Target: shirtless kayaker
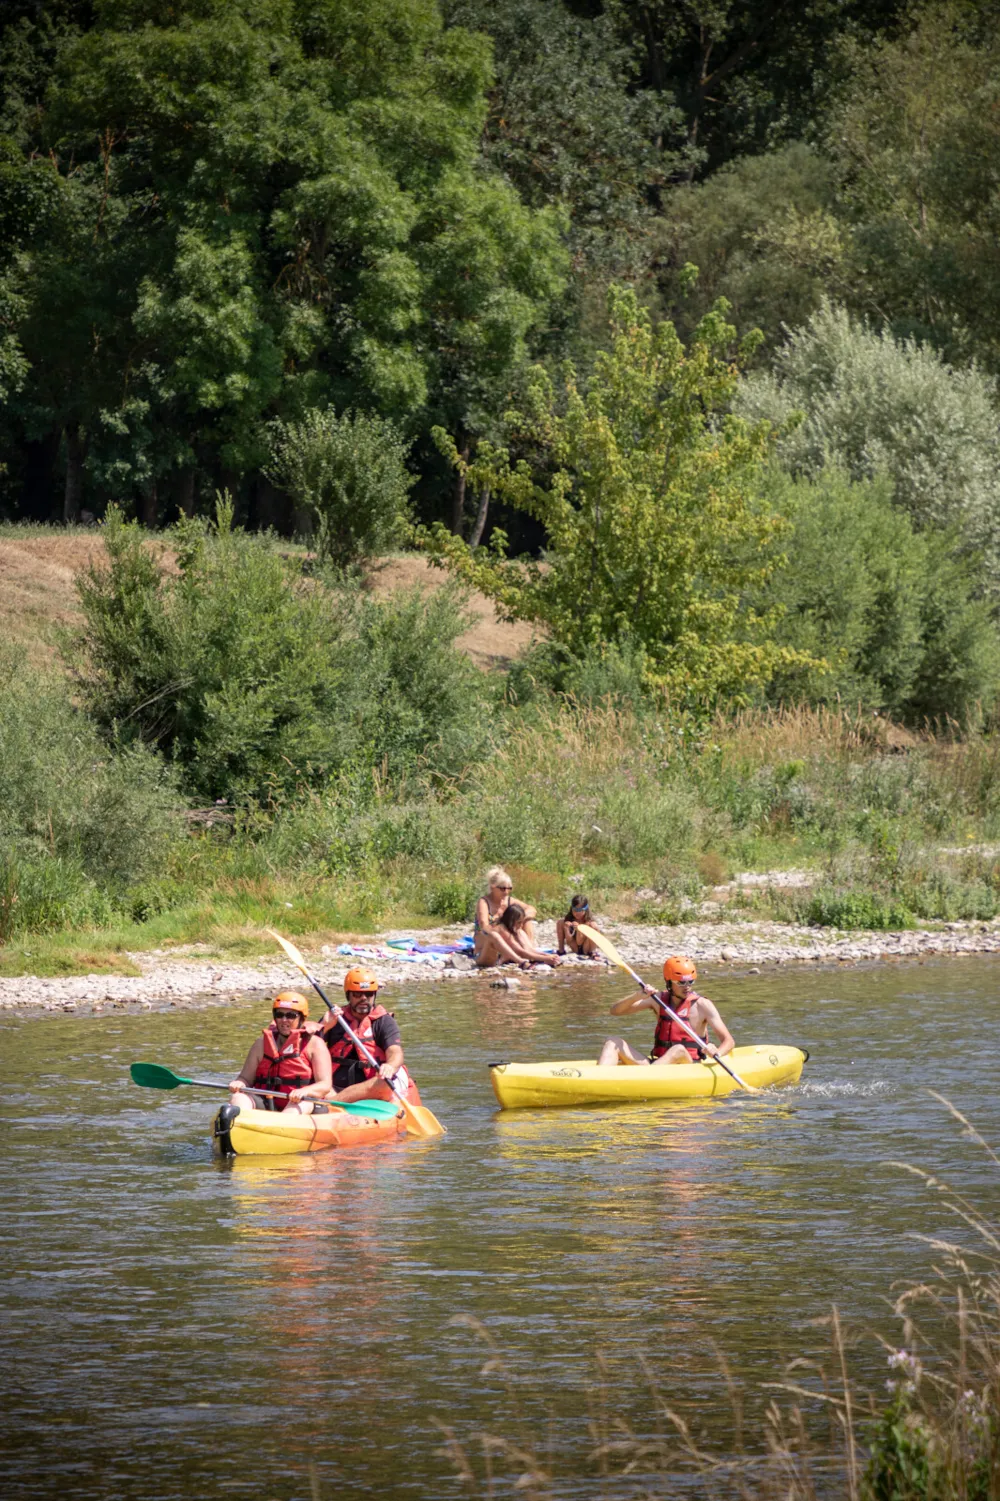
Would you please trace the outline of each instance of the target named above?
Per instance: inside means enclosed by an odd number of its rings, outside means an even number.
[[[395,1077],[412,1104],[420,1104],[419,1092],[403,1066],[404,1056],[399,1028],[393,1016],[378,1003],[379,982],[372,971],[359,966],[349,970],[344,979],[346,1007],[333,1007],[325,1019],[321,1034],[329,1050],[333,1072],[331,1099],[344,1103],[366,1099],[391,1101],[397,1097],[390,1082]],[[376,1060],[375,1068],[365,1059],[340,1023],[341,1015]]]
[[[305,1028],[309,1007],[308,1000],[298,991],[285,991],[275,997],[272,1008],[272,1022],[250,1048],[240,1073],[228,1086],[241,1110],[260,1108],[290,1109],[305,1114],[311,1114],[316,1103],[328,1098],[331,1088],[331,1063],[329,1053],[323,1042]],[[262,1090],[277,1091],[288,1096],[286,1101],[258,1099],[245,1091],[254,1086]]]
[[[713,1002],[693,991],[697,970],[692,960],[683,955],[673,955],[666,960],[663,968],[666,989],[658,994],[702,1040],[709,1056],[724,1056],[733,1050],[734,1040]],[[658,1017],[652,1050],[648,1057],[640,1056],[623,1037],[611,1037],[604,1044],[597,1063],[604,1065],[616,1065],[620,1056],[638,1065],[660,1065],[698,1061],[702,1054],[691,1037],[664,1012],[655,997],[645,994],[624,999],[611,1006],[611,1014],[618,1016],[631,1015],[644,1010],[653,1010]],[[709,1026],[720,1039],[717,1045],[708,1040]]]

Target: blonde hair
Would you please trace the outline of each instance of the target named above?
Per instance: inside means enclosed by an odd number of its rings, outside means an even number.
[[[506,870],[499,866],[495,866],[488,871],[486,877],[487,889],[492,888],[502,881],[509,882],[513,884],[510,876]]]

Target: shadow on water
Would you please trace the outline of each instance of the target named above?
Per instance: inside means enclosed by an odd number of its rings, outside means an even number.
[[[967,1111],[987,1137],[1000,1135],[1000,1101],[970,1064],[993,1012],[995,961],[983,959],[859,971],[704,977],[739,1041],[795,1041],[813,1053],[800,1086],[746,1098],[565,1111],[497,1112],[485,1065],[496,1058],[595,1057],[623,984],[608,973],[562,975],[507,993],[481,983],[401,986],[393,1001],[425,1100],[450,1129],[442,1141],[385,1143],[372,1150],[222,1163],[210,1154],[209,1127],[219,1101],[205,1090],[137,1091],[127,1077],[135,1058],[224,1079],[262,1024],[259,1002],[195,1013],[0,1021],[7,1090],[2,1108],[7,1154],[5,1278],[0,1287],[5,1375],[0,1470],[7,1492],[26,1497],[293,1497],[458,1495],[434,1420],[470,1431],[489,1423],[502,1394],[498,1376],[482,1374],[483,1349],[455,1314],[480,1321],[501,1344],[513,1379],[541,1414],[551,1411],[577,1496],[602,1494],[588,1471],[585,1390],[601,1351],[622,1415],[640,1428],[649,1415],[639,1356],[678,1399],[700,1402],[710,1436],[725,1448],[729,1418],[713,1340],[752,1383],[770,1379],[789,1353],[816,1347],[815,1321],[836,1301],[852,1325],[885,1323],[890,1283],[919,1271],[925,1252],[910,1232],[937,1233],[935,1201],[881,1164],[899,1158],[945,1172],[973,1198],[988,1182],[975,1160],[957,1159],[932,1087]]]

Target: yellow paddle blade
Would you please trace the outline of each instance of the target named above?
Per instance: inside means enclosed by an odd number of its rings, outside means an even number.
[[[409,1134],[417,1137],[428,1138],[446,1135],[446,1129],[427,1107],[413,1105],[406,1101],[400,1099],[406,1118],[406,1127]]]
[[[613,963],[631,973],[631,969],[621,956],[612,942],[603,934],[596,929],[586,924],[577,924],[577,930],[587,938]]]
[[[298,949],[289,941],[273,930],[266,929],[267,933],[278,943],[295,966],[308,978],[308,970],[304,958]]]

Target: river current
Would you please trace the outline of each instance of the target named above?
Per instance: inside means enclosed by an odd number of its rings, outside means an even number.
[[[6,1175],[0,1294],[0,1486],[5,1496],[182,1500],[248,1495],[260,1501],[331,1501],[337,1497],[456,1498],[466,1494],[443,1447],[447,1427],[481,1468],[481,1430],[548,1447],[560,1497],[635,1496],[638,1482],[601,1481],[590,1455],[596,1403],[643,1435],[656,1426],[650,1379],[672,1405],[694,1415],[716,1453],[734,1446],[733,1418],[717,1350],[747,1387],[747,1429],[789,1356],[820,1351],[831,1304],[851,1331],[855,1367],[877,1387],[886,1372],[876,1335],[896,1336],[889,1303],[898,1284],[923,1275],[933,1258],[921,1236],[955,1232],[937,1197],[890,1160],[938,1171],[989,1213],[997,1213],[998,1176],[929,1091],[947,1096],[995,1146],[1000,1140],[1000,1095],[996,1089],[997,960],[981,958],[830,971],[796,968],[755,976],[703,975],[698,986],[714,998],[739,1042],[796,1042],[812,1052],[799,1086],[707,1102],[499,1114],[489,1083],[488,1061],[594,1058],[627,981],[603,971],[549,975],[507,993],[480,981],[399,986],[388,996],[424,1099],[449,1129],[445,1139],[278,1159],[213,1159],[208,1128],[221,1097],[192,1087],[162,1094],[131,1085],[128,1063],[153,1060],[185,1073],[229,1078],[268,1013],[260,997],[201,1011],[5,1018],[0,1023]],[[496,1495],[509,1495],[518,1468],[497,1455]],[[625,1024],[639,1045],[653,1027],[646,1017]]]

